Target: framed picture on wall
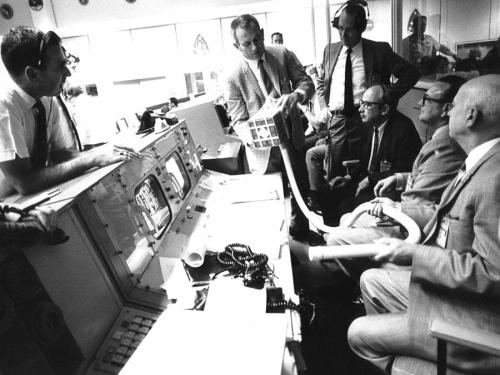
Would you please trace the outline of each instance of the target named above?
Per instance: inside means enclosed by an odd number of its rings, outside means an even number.
[[[483,59],[489,51],[491,49],[495,46],[496,39],[489,39],[491,40],[468,41],[464,42],[456,43],[456,55],[461,59],[469,58],[470,54],[477,59]]]

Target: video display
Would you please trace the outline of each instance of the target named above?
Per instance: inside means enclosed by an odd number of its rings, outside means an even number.
[[[163,233],[172,218],[172,214],[166,198],[162,190],[159,182],[155,176],[151,175],[142,180],[144,181],[135,188],[134,194],[136,202],[139,206],[144,208],[146,212],[141,212],[150,230],[153,231],[154,238],[159,238]]]
[[[184,199],[189,192],[191,188],[191,184],[188,175],[182,162],[176,151],[166,160],[165,164],[166,172],[170,177],[175,189],[179,196],[179,198]]]

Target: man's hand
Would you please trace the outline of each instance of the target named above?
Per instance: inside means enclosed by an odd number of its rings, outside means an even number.
[[[369,186],[369,181],[368,177],[365,177],[364,179],[359,182],[356,191],[355,196],[358,196],[359,193],[364,190],[368,188]]]
[[[397,177],[394,175],[386,178],[382,180],[378,181],[374,188],[374,193],[376,197],[381,197],[385,196],[390,192],[395,190],[396,189]]]
[[[51,208],[47,207],[39,207],[41,208],[34,209],[29,211],[29,214],[34,217],[41,226],[45,232],[49,235],[53,233],[53,232],[56,227],[57,215],[55,211]]]
[[[329,181],[329,185],[331,189],[334,189],[341,188],[347,185],[352,179],[353,178],[349,175],[344,175],[346,176],[337,176],[333,178],[333,179]]]
[[[280,97],[277,102],[278,106],[281,106],[281,110],[282,114],[286,117],[290,114],[293,109],[300,101],[302,99],[300,94],[298,92],[294,92],[290,94],[285,94]]]
[[[372,203],[372,207],[368,212],[370,215],[378,217],[383,219],[387,219],[383,212],[383,209],[382,204],[387,205],[395,208],[398,207],[398,203],[388,198],[376,198],[369,202]]]
[[[317,116],[318,121],[327,125],[329,122],[331,116],[329,111],[328,108],[322,108]]]
[[[93,164],[96,166],[101,167],[114,163],[122,161],[140,157],[141,155],[129,147],[123,146],[118,146],[111,144],[105,144],[105,145],[98,147],[88,151],[93,160]]]
[[[375,243],[387,245],[387,249],[383,251],[374,257],[374,260],[380,262],[390,262],[399,265],[403,265],[407,266],[412,264],[413,256],[416,250],[418,245],[409,244],[399,239],[391,238],[382,238],[374,241]]]

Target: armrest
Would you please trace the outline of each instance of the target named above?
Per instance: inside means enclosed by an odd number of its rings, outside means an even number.
[[[430,329],[431,336],[435,338],[474,349],[496,356],[500,357],[500,334],[494,333],[488,331],[466,328],[456,324],[449,323],[440,319],[434,319],[431,324]]]

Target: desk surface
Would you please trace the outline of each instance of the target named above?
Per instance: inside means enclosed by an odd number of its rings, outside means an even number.
[[[251,316],[225,315],[194,311],[185,311],[166,310],[160,317],[148,335],[119,374],[123,375],[162,374],[191,375],[197,374],[226,375],[277,375],[281,374],[287,322],[285,314],[255,314]]]
[[[19,194],[15,194],[5,198],[2,203],[7,204],[13,204],[23,208],[45,199],[49,193],[55,189],[60,189],[59,193],[43,203],[42,205],[48,205],[56,211],[60,211],[71,205],[76,198],[85,191],[96,184],[104,178],[125,163],[125,161],[116,163],[100,168],[95,168],[90,170],[75,178],[37,193],[24,196]],[[123,140],[128,146],[133,147],[136,151],[140,152],[164,136],[168,132],[152,133],[143,137],[139,136],[134,136]]]

